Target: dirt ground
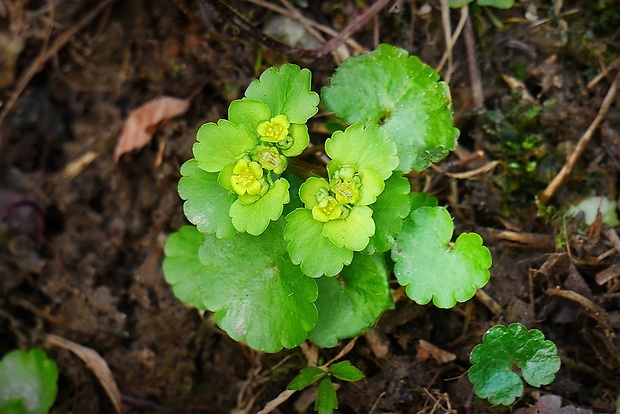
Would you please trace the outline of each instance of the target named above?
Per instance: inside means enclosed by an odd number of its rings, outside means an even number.
[[[201,315],[176,300],[161,274],[162,248],[167,236],[185,223],[177,187],[180,165],[190,157],[196,130],[203,123],[225,117],[229,101],[241,97],[248,83],[269,66],[291,61],[313,70],[313,89],[318,92],[343,56],[373,49],[380,42],[398,45],[437,68],[446,50],[445,33],[457,29],[463,12],[453,9],[442,21],[442,1],[392,0],[350,37],[356,41],[316,59],[288,53],[247,33],[205,1],[131,0],[11,0],[0,3],[0,94],[0,356],[15,348],[43,347],[60,367],[59,392],[53,413],[114,413],[114,388],[120,390],[120,408],[127,413],[254,413],[277,396],[305,363],[309,346],[271,355],[259,353],[226,337],[208,314]],[[434,168],[411,176],[412,187],[435,195],[454,215],[457,232],[475,231],[482,235],[494,258],[490,282],[476,298],[447,311],[399,299],[394,310],[385,313],[372,333],[359,338],[347,357],[366,374],[365,380],[339,388],[340,413],[423,413],[508,412],[532,406],[544,394],[558,395],[565,406],[583,407],[584,411],[557,408],[546,412],[620,412],[620,246],[617,230],[596,219],[592,225],[562,215],[569,205],[594,194],[617,201],[620,166],[620,98],[610,97],[609,109],[598,112],[613,87],[620,60],[620,4],[615,0],[522,0],[509,10],[470,7],[468,20],[440,72],[451,86],[457,127],[462,131],[458,150]],[[490,325],[517,322],[539,329],[557,345],[563,364],[553,384],[538,389],[529,387],[512,408],[492,409],[476,398],[466,376],[470,352]],[[163,95],[190,100],[189,111],[155,127],[152,142],[115,160],[113,155],[126,118],[133,109]],[[275,0],[268,4],[340,31],[364,14],[370,2],[347,0],[327,2],[296,1],[289,5]],[[600,121],[573,169],[546,204],[536,202],[599,114]],[[236,1],[230,5],[253,26],[262,30],[281,14],[258,2]],[[295,394],[275,413],[313,413],[311,391]],[[310,122],[314,142],[325,140],[323,116]],[[304,40],[298,48],[319,48],[322,41]],[[300,23],[276,21],[276,26],[300,28]],[[327,358],[336,355],[340,348],[319,350]],[[452,354],[457,358],[448,363],[440,357]],[[428,343],[440,350],[429,353]]]

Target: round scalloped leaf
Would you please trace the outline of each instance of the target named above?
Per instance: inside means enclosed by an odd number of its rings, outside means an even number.
[[[509,405],[523,393],[523,384],[518,374],[512,368],[517,367],[526,381],[531,385],[537,387],[551,383],[560,367],[561,362],[555,344],[551,341],[545,339],[541,331],[535,329],[529,330],[520,324],[514,323],[506,327],[502,325],[493,326],[483,337],[482,342],[471,351],[470,360],[472,364],[468,374],[470,380],[474,385],[475,392],[479,397],[488,399],[494,405]]]
[[[332,137],[326,140],[325,145],[325,150],[330,158],[340,165],[354,165],[358,171],[364,169],[371,169],[377,172],[382,179],[387,179],[398,165],[399,161],[396,155],[397,151],[396,145],[377,124],[371,124],[364,128],[363,124],[357,123],[347,128],[345,131],[337,131],[333,133]]]
[[[323,277],[316,279],[319,290],[318,298],[315,304],[318,310],[319,318],[313,331],[310,332],[310,339],[320,347],[335,347],[340,340],[361,335],[369,330],[385,310],[394,308],[394,304],[390,294],[387,267],[383,255],[374,255],[370,256],[357,253],[354,257],[352,263],[343,269],[339,276],[333,277]]]
[[[427,194],[423,192],[419,192],[410,194],[411,208],[411,212],[423,206],[436,207],[438,206],[438,201],[436,197]]]
[[[220,172],[226,165],[236,163],[241,156],[247,153],[258,144],[258,140],[244,125],[237,125],[224,119],[220,119],[217,124],[211,122],[202,125],[197,132],[197,141],[193,146],[193,153],[197,161],[200,168],[208,172]]]
[[[420,305],[427,304],[432,300],[435,306],[442,308],[451,308],[458,302],[465,302],[475,295],[476,290],[487,283],[490,275],[491,257],[489,250],[483,244],[482,238],[477,233],[462,233],[452,247],[450,242],[453,232],[453,223],[450,215],[444,207],[429,207],[425,206],[417,209],[406,219],[392,249],[392,257],[395,262],[394,272],[399,284],[406,287],[406,295]]]
[[[329,221],[323,224],[322,234],[338,247],[343,247],[349,250],[356,251],[361,251],[365,249],[369,242],[370,238],[375,233],[375,224],[372,215],[373,211],[368,206],[355,206],[350,211],[348,215],[345,219],[338,219]]]
[[[404,219],[409,215],[410,209],[410,201],[409,197],[410,187],[409,181],[403,177],[401,173],[397,172],[386,181],[384,191],[380,194],[375,203],[369,206],[373,211],[373,217],[375,224],[375,233],[371,238],[369,243],[365,250],[366,253],[385,252],[391,249],[394,243],[394,239],[400,232],[402,228]]]
[[[217,324],[235,341],[245,341],[252,348],[266,352],[276,352],[284,348],[296,347],[306,339],[309,331],[313,329],[317,319],[317,310],[313,303],[317,297],[317,286],[314,280],[303,275],[299,268],[292,264],[287,254],[282,232],[283,222],[278,222],[273,224],[259,238],[244,233],[240,233],[231,238],[222,240],[207,234],[199,251],[199,258],[206,271],[195,276],[205,305],[209,310],[214,311]]]
[[[202,300],[200,286],[198,282],[200,278],[204,278],[209,274],[209,270],[201,263],[198,257],[198,252],[204,240],[204,234],[199,231],[193,226],[184,226],[176,232],[171,234],[168,238],[164,247],[164,251],[165,257],[162,264],[164,278],[172,287],[174,295],[181,301],[198,309],[205,310],[207,309]]]
[[[286,149],[282,149],[282,154],[287,157],[292,157],[300,155],[304,151],[308,145],[310,141],[309,133],[308,132],[308,128],[306,124],[291,124],[289,127],[289,136],[293,138],[293,143],[291,147]]]
[[[354,253],[348,249],[334,245],[329,239],[322,234],[323,223],[314,219],[310,210],[305,208],[298,208],[286,216],[286,226],[284,232],[284,237],[288,242],[288,252],[294,264],[299,265],[305,275],[316,278],[323,275],[334,276],[342,270],[343,266],[351,263]]]
[[[307,69],[302,69],[298,66],[293,64],[284,64],[279,68],[271,67],[266,70],[255,80],[249,85],[245,93],[246,97],[259,100],[267,104],[273,116],[282,114],[287,116],[290,122],[296,124],[305,124],[309,118],[315,115],[318,111],[319,95],[311,90],[311,72]]]
[[[289,188],[289,182],[285,179],[281,178],[276,180],[269,190],[255,202],[250,204],[243,204],[240,200],[236,200],[232,205],[229,212],[234,227],[241,232],[246,232],[252,235],[260,235],[266,229],[270,222],[278,219],[282,214],[284,205],[290,201]]]
[[[48,357],[42,349],[34,348],[27,352],[20,350],[14,350],[4,355],[0,363],[0,412],[11,412],[27,414],[47,414],[54,403],[57,394],[58,368],[56,363]]]
[[[192,224],[196,225],[199,231],[209,234],[214,234],[219,238],[229,237],[237,232],[232,223],[229,213],[230,208],[237,198],[236,194],[231,193],[218,183],[218,173],[209,173],[199,168],[195,159],[190,159],[183,164],[181,168],[182,177],[179,181],[178,188],[179,194],[182,199],[186,200],[183,207],[186,217]]]
[[[228,117],[229,121],[235,124],[246,126],[251,133],[258,139],[258,133],[256,129],[260,123],[270,120],[271,116],[271,112],[268,106],[263,102],[253,99],[244,98],[233,101],[229,106],[228,111]]]
[[[448,87],[444,82],[439,82],[439,75],[431,68],[414,56],[409,56],[405,50],[382,43],[376,50],[367,54],[350,58],[343,62],[325,87],[321,91],[323,102],[328,109],[350,124],[361,122],[365,125],[379,124],[396,143],[400,162],[398,169],[405,172],[413,170],[422,171],[432,163],[443,159],[450,151],[455,149],[459,132],[453,125],[451,99]]]

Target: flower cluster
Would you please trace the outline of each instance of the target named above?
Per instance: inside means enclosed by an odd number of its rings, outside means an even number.
[[[373,218],[373,211],[370,207],[385,188],[385,181],[391,176],[399,161],[396,155],[396,145],[393,140],[387,137],[378,125],[364,127],[359,123],[351,126],[344,131],[337,131],[326,141],[325,148],[331,159],[327,166],[328,178],[311,177],[302,184],[299,191],[300,198],[304,205],[305,209],[298,209],[287,216],[287,225],[284,236],[288,240],[300,239],[302,235],[297,233],[303,231],[306,239],[311,232],[307,229],[320,229],[320,233],[315,235],[315,244],[325,246],[325,252],[333,257],[340,254],[342,259],[330,269],[309,269],[305,262],[312,259],[302,251],[303,247],[294,242],[289,243],[289,252],[294,262],[302,265],[309,275],[316,276],[323,274],[338,272],[352,257],[352,252],[365,250],[375,232],[375,222]],[[327,245],[322,240],[328,239]]]
[[[317,112],[318,95],[310,90],[310,72],[289,64],[278,69],[271,68],[249,86],[244,98],[232,102],[228,110],[228,120],[205,124],[199,129],[193,151],[198,167],[209,173],[216,173],[218,183],[236,197],[229,210],[233,225],[237,231],[258,235],[264,231],[271,220],[276,220],[282,213],[284,204],[289,202],[289,183],[281,176],[288,166],[288,158],[299,155],[310,142],[306,123],[309,118]]]

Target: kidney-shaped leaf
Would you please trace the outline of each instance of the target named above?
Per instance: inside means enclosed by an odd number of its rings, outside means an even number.
[[[20,350],[14,350],[5,355],[0,362],[0,412],[12,412],[28,414],[43,414],[48,413],[56,398],[58,375],[58,368],[55,362],[47,358],[46,354],[42,349],[34,348],[27,352]]]
[[[298,208],[287,215],[284,237],[288,242],[288,251],[293,263],[300,265],[302,271],[310,277],[333,276],[339,273],[344,265],[350,264],[353,257],[353,252],[345,247],[338,247],[322,234],[324,224],[314,219],[310,210],[305,208]]]
[[[302,69],[293,64],[284,64],[280,68],[270,67],[262,73],[259,79],[253,81],[248,87],[245,93],[246,97],[262,101],[270,108],[272,116],[281,115],[286,115],[291,123],[298,124],[303,124],[318,112],[319,95],[311,90],[311,72],[307,69]]]
[[[445,157],[449,151],[454,150],[459,133],[453,126],[451,100],[448,87],[444,82],[439,82],[439,75],[415,56],[409,56],[405,50],[383,43],[375,50],[367,54],[349,58],[341,64],[327,86],[321,90],[324,105],[349,124],[361,122],[365,125],[380,124],[397,145],[400,164],[398,169],[404,172],[413,170],[420,171]]]
[[[218,173],[209,173],[199,168],[195,159],[190,159],[183,164],[180,171],[182,176],[178,185],[179,194],[182,199],[186,200],[183,207],[185,215],[192,224],[196,225],[199,231],[209,234],[214,234],[219,238],[229,237],[236,233],[229,215],[230,208],[237,198],[236,194],[230,192],[218,183]]]
[[[205,266],[205,271],[197,281],[203,301],[207,308],[215,313],[217,323],[223,329],[236,341],[245,341],[252,348],[267,352],[278,352],[282,347],[291,348],[297,346],[306,339],[309,331],[313,329],[317,319],[317,310],[313,303],[317,297],[317,286],[314,280],[304,276],[300,269],[292,264],[287,254],[280,221],[273,224],[259,237],[239,233],[229,239],[218,239],[214,236],[207,234],[199,251],[200,262]]]
[[[408,180],[402,176],[401,172],[397,172],[385,182],[385,189],[379,196],[376,202],[369,207],[373,210],[373,217],[376,227],[375,232],[365,250],[366,253],[383,252],[389,251],[393,245],[394,239],[402,229],[403,221],[408,215],[410,211],[411,204],[409,196],[410,192],[410,185]]]
[[[166,257],[163,264],[164,277],[172,287],[177,298],[200,309],[214,311],[218,325],[237,341],[246,341],[252,348],[267,352],[277,352],[283,347],[292,348],[304,341],[317,321],[317,310],[313,303],[317,296],[317,286],[313,279],[305,277],[298,267],[294,266],[288,257],[283,239],[281,223],[274,223],[259,238],[241,232],[228,239],[219,239],[213,235],[202,234],[195,227],[185,226],[169,237],[164,250]]]
[[[560,361],[555,344],[549,340],[545,340],[544,335],[540,331],[535,329],[529,330],[520,324],[516,323],[507,326],[499,325],[492,327],[483,337],[482,342],[471,351],[470,360],[472,364],[468,374],[470,380],[474,385],[474,390],[479,397],[488,399],[493,404],[510,405],[518,397],[522,395],[523,389],[523,384],[518,374],[513,371],[513,367],[518,367],[521,371],[523,378],[531,385],[537,387],[551,383],[560,367]]]
[[[349,127],[344,131],[336,131],[325,143],[325,150],[331,159],[340,165],[354,165],[358,171],[364,169],[372,169],[384,180],[388,178],[399,163],[398,159],[396,155],[397,149],[393,140],[387,137],[387,134],[378,125],[374,124],[365,127],[360,122]]]
[[[384,311],[394,306],[389,290],[387,267],[382,254],[370,256],[356,253],[351,264],[343,269],[338,277],[323,277],[316,279],[319,289],[319,295],[315,304],[318,310],[319,318],[314,329],[310,334],[310,339],[320,347],[335,347],[340,340],[360,335],[369,330]]]
[[[172,287],[174,295],[185,304],[190,305],[198,309],[206,310],[207,308],[202,301],[200,287],[198,281],[203,278],[207,277],[209,271],[200,261],[198,257],[198,252],[204,240],[204,235],[193,226],[184,226],[176,232],[171,234],[168,238],[164,247],[164,251],[165,257],[162,264],[164,278]]]
[[[490,275],[491,257],[489,250],[482,243],[482,239],[477,233],[464,233],[459,236],[453,246],[449,245],[453,231],[452,217],[445,208],[424,206],[414,210],[405,221],[392,249],[392,257],[395,262],[394,273],[399,283],[406,288],[407,296],[419,304],[427,304],[432,300],[437,307],[450,308],[458,302],[465,302],[475,295],[476,290],[487,283]]]

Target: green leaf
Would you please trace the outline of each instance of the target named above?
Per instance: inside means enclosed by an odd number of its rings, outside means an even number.
[[[316,279],[319,290],[318,298],[315,304],[318,310],[319,317],[313,331],[310,332],[310,339],[320,347],[335,347],[341,339],[358,336],[371,329],[374,324],[384,311],[393,308],[394,304],[389,291],[388,271],[383,255],[368,256],[359,253],[354,255],[352,263],[343,269],[340,275],[336,277],[323,277]]]
[[[171,234],[168,238],[164,247],[163,274],[167,283],[171,285],[175,296],[181,301],[198,309],[207,310],[207,306],[203,303],[199,280],[208,276],[210,272],[200,261],[198,257],[198,252],[204,240],[204,234],[200,232],[193,226],[184,226],[176,232]]]
[[[245,126],[234,124],[226,120],[222,119],[216,124],[211,122],[202,125],[199,129],[197,135],[197,141],[193,146],[193,152],[200,168],[208,172],[220,172],[226,165],[236,163],[243,155],[248,153],[258,144],[258,140]]]
[[[421,207],[425,206],[434,207],[438,206],[438,200],[434,197],[422,192],[416,193],[410,193],[411,207],[411,212]]]
[[[471,351],[470,360],[472,364],[468,374],[470,380],[474,385],[474,391],[480,398],[488,398],[493,405],[509,405],[523,393],[523,384],[519,376],[513,369],[516,367],[520,369],[523,377],[530,385],[537,387],[551,383],[560,367],[561,362],[555,344],[549,340],[545,340],[544,335],[537,329],[528,330],[521,324],[516,323],[508,326],[499,325],[492,327],[483,337],[482,342]]]
[[[311,72],[307,69],[301,69],[295,64],[284,64],[280,68],[270,67],[262,73],[259,79],[253,81],[246,90],[245,96],[264,102],[270,108],[272,116],[281,114],[286,115],[291,123],[298,124],[303,124],[318,112],[319,95],[311,90]]]
[[[292,264],[287,254],[282,232],[283,222],[279,221],[270,226],[259,238],[242,232],[231,238],[221,240],[207,234],[199,251],[199,259],[205,267],[205,272],[195,276],[205,305],[210,310],[215,312],[216,323],[234,340],[247,342],[250,347],[266,352],[278,352],[282,347],[291,348],[297,346],[306,339],[309,331],[313,329],[317,319],[317,310],[313,303],[317,297],[317,286],[314,280],[303,275],[299,268]]]
[[[385,181],[372,169],[362,169],[359,173],[361,179],[360,200],[355,203],[355,205],[360,206],[370,205],[376,202],[378,196],[382,193],[385,188]]]
[[[330,186],[328,182],[324,178],[316,177],[309,177],[301,186],[299,190],[299,195],[301,200],[308,209],[312,209],[314,207],[319,203],[317,195],[322,192],[326,195],[330,190]]]
[[[327,375],[327,373],[324,369],[318,368],[303,368],[300,373],[291,381],[287,387],[287,390],[300,390],[305,388],[313,384]]]
[[[336,393],[333,384],[329,378],[323,379],[319,385],[316,399],[314,408],[317,413],[322,414],[333,414],[333,410],[338,408],[338,403]]]
[[[199,168],[195,159],[191,159],[182,164],[181,171],[182,177],[179,181],[178,187],[180,198],[186,200],[183,207],[186,217],[192,224],[196,225],[199,231],[209,234],[214,234],[219,238],[224,238],[232,236],[237,232],[232,223],[229,213],[230,208],[237,198],[237,196],[224,188],[218,183],[218,173],[209,173]]]
[[[359,369],[352,365],[350,361],[346,360],[347,361],[342,361],[332,365],[329,369],[330,373],[338,379],[351,382],[355,382],[360,380],[364,378],[364,374]]]
[[[305,124],[291,124],[289,127],[289,134],[293,139],[293,145],[289,148],[282,150],[282,154],[287,157],[292,157],[300,155],[304,151],[308,145],[310,140],[307,125]]]
[[[448,3],[450,8],[460,8],[472,2],[474,0],[449,0]]]
[[[401,232],[398,236],[392,249],[392,257],[395,262],[394,273],[399,283],[406,288],[407,296],[419,304],[426,304],[432,300],[436,307],[449,308],[460,302],[464,302],[473,297],[477,289],[488,283],[491,258],[489,250],[482,245],[482,239],[477,233],[462,233],[451,248],[450,241],[453,231],[452,217],[444,207],[420,207],[411,213],[410,217],[405,221]]]
[[[349,58],[341,64],[327,86],[321,90],[323,102],[327,108],[350,124],[361,122],[365,125],[379,124],[396,143],[400,162],[398,169],[405,172],[413,170],[421,171],[432,163],[437,162],[446,156],[448,152],[455,149],[459,132],[453,125],[451,100],[447,84],[439,81],[439,75],[431,68],[414,56],[409,56],[405,50],[382,43],[376,50],[364,55]]]
[[[271,112],[268,106],[263,102],[253,99],[244,98],[233,101],[229,106],[228,111],[228,118],[230,122],[247,127],[250,132],[258,139],[258,133],[256,130],[257,126],[263,122],[270,120],[271,116]]]
[[[355,166],[358,171],[364,169],[371,169],[376,171],[383,180],[387,179],[398,165],[399,161],[396,155],[397,150],[395,142],[386,135],[385,131],[376,124],[371,124],[366,127],[361,123],[357,123],[347,128],[345,131],[337,131],[333,133],[332,137],[326,140],[325,145],[325,150],[329,157],[339,165],[350,165]]]
[[[20,350],[14,350],[6,354],[0,362],[0,412],[18,412],[30,414],[41,414],[48,413],[56,398],[57,392],[58,368],[55,362],[47,357],[46,353],[42,349],[34,348],[27,352]]]
[[[243,204],[240,200],[236,200],[232,205],[229,212],[234,227],[241,232],[246,232],[252,235],[259,235],[266,229],[270,222],[278,219],[282,214],[284,205],[290,201],[290,197],[288,191],[289,185],[286,179],[281,178],[276,180],[269,190],[255,202],[250,204]]]
[[[311,211],[305,208],[295,210],[287,215],[284,236],[288,243],[288,251],[293,263],[300,266],[304,274],[311,277],[333,276],[339,273],[345,264],[350,264],[353,257],[353,251],[335,245],[326,237],[322,235],[323,223],[314,219]]]
[[[513,7],[515,2],[514,0],[477,0],[478,5],[481,6],[489,6],[501,9],[508,9]]]
[[[365,250],[366,253],[385,252],[391,249],[394,243],[394,239],[400,232],[402,228],[404,219],[409,215],[410,209],[410,201],[408,195],[410,191],[410,185],[408,179],[402,177],[402,173],[397,172],[386,181],[384,191],[380,194],[375,203],[369,206],[373,211],[373,218],[375,222],[375,233],[371,238],[369,243]]]
[[[344,248],[355,251],[361,251],[368,245],[370,237],[374,234],[375,230],[374,220],[372,218],[372,210],[366,206],[355,206],[350,211],[348,216],[344,219],[331,220],[323,224],[322,234],[338,247]]]

